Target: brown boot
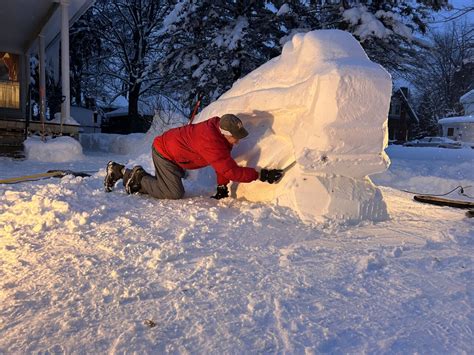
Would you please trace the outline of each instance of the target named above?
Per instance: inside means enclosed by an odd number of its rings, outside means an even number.
[[[123,171],[124,165],[119,164],[112,161],[109,161],[106,168],[106,175],[104,181],[105,192],[110,192],[112,191],[115,184],[118,180],[123,178]]]
[[[140,191],[141,187],[141,181],[143,177],[143,176],[147,175],[146,171],[140,166],[134,166],[130,174],[129,178],[125,185],[125,189],[128,194],[132,194]]]

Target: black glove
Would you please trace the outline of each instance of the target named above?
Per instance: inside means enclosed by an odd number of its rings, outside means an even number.
[[[216,199],[218,200],[224,198],[229,197],[229,193],[228,189],[226,185],[218,185],[217,188],[217,193],[213,196],[210,197]]]
[[[278,182],[282,177],[284,173],[283,174],[283,170],[279,169],[261,169],[260,174],[260,180],[264,182],[267,182],[271,184]]]

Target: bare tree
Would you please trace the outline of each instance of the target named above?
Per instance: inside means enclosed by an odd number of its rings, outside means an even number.
[[[160,67],[161,73],[166,79],[166,87],[169,94],[178,93],[178,100],[192,108],[197,92],[205,92],[204,103],[215,100],[237,80],[281,52],[282,45],[296,33],[320,29],[338,28],[351,32],[359,40],[371,59],[381,64],[392,72],[405,70],[405,64],[411,61],[420,45],[415,34],[426,31],[429,19],[433,12],[446,7],[446,1],[418,1],[414,2],[382,1],[364,1],[278,0],[269,1],[261,0],[201,0],[199,1],[176,1],[168,19],[164,21],[166,29],[162,41],[164,58]]]
[[[101,43],[101,55],[96,59],[98,75],[108,84],[105,89],[110,95],[110,101],[121,95],[127,96],[129,103],[129,117],[133,120],[139,117],[138,103],[141,96],[148,94],[160,84],[160,77],[156,69],[158,65],[160,56],[160,43],[157,34],[162,25],[162,20],[167,9],[166,1],[154,0],[97,0],[91,11],[94,15],[94,30]]]
[[[420,107],[419,107],[421,119],[425,126],[420,129],[433,130],[431,126],[435,124],[439,118],[464,114],[463,109],[459,101],[461,96],[474,88],[474,40],[473,25],[465,21],[450,23],[444,31],[433,32],[430,36],[432,46],[417,55],[418,65],[411,67],[409,78],[416,91]]]
[[[451,6],[450,5],[450,10],[451,10],[447,15],[442,17],[441,19],[435,20],[430,22],[430,24],[442,23],[446,23],[459,20],[459,19],[468,15],[469,14],[474,12],[474,5],[467,5],[459,8],[455,8]]]
[[[198,93],[204,93],[203,105],[214,100],[231,87],[234,82],[281,52],[282,45],[296,33],[319,29],[339,28],[352,32],[359,40],[373,60],[380,63],[393,72],[405,68],[404,64],[415,56],[414,32],[426,31],[426,21],[430,14],[444,6],[444,1],[436,2],[421,0],[414,2],[375,1],[233,0],[97,0],[92,8],[87,30],[92,32],[98,40],[99,48],[89,66],[95,72],[90,77],[100,78],[102,96],[109,96],[110,101],[122,94],[129,99],[129,117],[139,117],[138,102],[141,98],[151,95],[166,95],[191,112]],[[84,88],[77,84],[76,98],[80,98],[78,92]],[[81,76],[84,71],[78,66],[78,72]]]

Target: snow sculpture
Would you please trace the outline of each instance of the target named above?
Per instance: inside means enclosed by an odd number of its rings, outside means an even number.
[[[345,221],[383,220],[388,218],[387,208],[380,191],[366,176],[386,170],[390,161],[384,152],[387,142],[387,118],[391,93],[391,77],[381,66],[370,61],[359,43],[347,32],[336,30],[322,30],[296,35],[283,47],[282,54],[266,63],[235,83],[231,89],[203,110],[197,118],[196,123],[217,115],[228,113],[238,114],[251,134],[234,149],[234,156],[239,164],[248,166],[282,168],[293,162],[298,162],[277,185],[258,182],[247,184],[233,184],[231,188],[233,196],[245,198],[252,201],[268,201],[294,209],[304,221],[319,222],[326,218]]]

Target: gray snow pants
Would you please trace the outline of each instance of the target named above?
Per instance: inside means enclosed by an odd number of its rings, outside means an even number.
[[[155,169],[155,176],[148,174],[144,176],[141,181],[141,188],[139,192],[142,193],[147,194],[155,198],[162,199],[179,199],[183,197],[185,192],[183,184],[181,180],[185,175],[185,171],[180,167],[171,161],[163,157],[152,147],[152,157]],[[131,170],[126,169],[123,179],[124,187],[130,176]]]

